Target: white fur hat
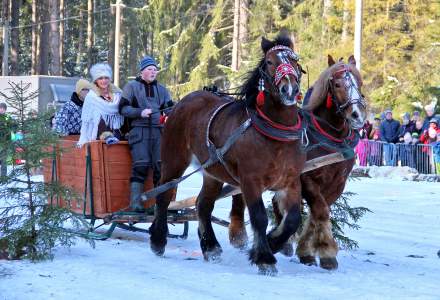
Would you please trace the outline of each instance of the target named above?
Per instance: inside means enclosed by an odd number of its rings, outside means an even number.
[[[94,82],[98,79],[102,77],[107,77],[111,79],[112,79],[112,70],[110,66],[106,63],[97,63],[90,68],[90,73],[92,80],[92,82]]]

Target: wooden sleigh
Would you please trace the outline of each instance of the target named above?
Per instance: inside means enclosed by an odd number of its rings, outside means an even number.
[[[66,207],[90,221],[90,231],[86,233],[77,233],[89,238],[98,239],[106,239],[110,237],[116,227],[132,231],[148,232],[148,229],[135,226],[136,224],[151,223],[155,215],[126,211],[129,206],[131,163],[131,158],[128,143],[124,141],[114,145],[107,145],[101,141],[93,141],[80,148],[75,147],[79,136],[69,136],[62,139],[51,161],[46,161],[44,165],[44,182],[51,182],[56,181],[81,193],[82,197],[69,203],[60,198],[52,198],[48,200],[52,205]],[[183,225],[183,232],[179,234],[169,234],[170,237],[185,239],[188,235],[189,221],[197,221],[197,213],[195,209],[196,196],[169,203],[168,212],[168,223]],[[307,161],[303,173],[330,164],[336,163],[344,160],[343,154],[335,153]],[[240,193],[240,189],[226,185],[218,199]],[[227,227],[229,222],[213,216],[212,221],[219,225]],[[145,191],[153,189],[152,176],[150,173],[145,186]],[[144,202],[145,209],[151,207],[155,204],[155,199]],[[103,225],[111,225],[108,229],[102,233],[95,231]],[[96,226],[96,221],[102,223]]]

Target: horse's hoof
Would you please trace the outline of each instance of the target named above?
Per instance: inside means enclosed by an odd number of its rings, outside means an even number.
[[[165,247],[156,246],[153,244],[151,244],[150,247],[153,253],[157,255],[158,256],[163,256],[165,251]]]
[[[285,243],[282,248],[281,247],[280,253],[287,257],[292,257],[294,253],[293,247],[292,244],[288,243]]]
[[[276,276],[278,272],[276,266],[273,264],[262,264],[258,265],[258,274],[268,276]]]
[[[304,264],[308,266],[317,266],[317,264],[316,260],[314,256],[308,255],[310,256],[305,256],[299,257],[299,260],[301,264]],[[322,260],[321,261],[322,263]]]
[[[216,247],[211,250],[203,252],[204,259],[207,261],[212,262],[219,262],[221,261],[221,257],[222,251],[221,247]]]
[[[237,235],[232,237],[230,235],[230,244],[235,248],[240,249],[242,250],[246,248],[248,243],[248,238],[246,232],[244,232],[244,234]]]
[[[332,258],[320,258],[320,267],[327,270],[334,270],[338,268],[338,263],[336,258],[334,257],[330,257]]]
[[[255,264],[259,266],[264,265],[275,265],[277,261],[274,255],[270,252],[260,252],[255,249],[255,248],[251,248],[249,252],[249,259],[251,263],[251,264]]]

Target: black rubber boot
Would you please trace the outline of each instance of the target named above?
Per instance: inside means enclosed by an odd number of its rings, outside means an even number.
[[[131,183],[130,194],[130,208],[131,210],[141,212],[145,210],[142,204],[141,199],[140,197],[143,191],[144,185],[145,184],[137,182],[133,182]]]

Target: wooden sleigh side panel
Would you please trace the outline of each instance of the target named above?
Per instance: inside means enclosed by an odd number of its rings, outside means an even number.
[[[131,165],[131,157],[127,141],[112,145],[107,145],[100,141],[94,141],[89,143],[90,149],[90,160],[92,182],[90,190],[90,183],[86,181],[87,157],[87,144],[80,148],[76,148],[76,143],[79,136],[69,136],[61,140],[59,147],[64,151],[57,151],[56,158],[56,173],[59,182],[75,190],[80,197],[71,203],[70,209],[77,213],[100,218],[128,207],[129,205]],[[45,165],[44,172],[44,181],[49,183],[52,179],[52,162],[48,161]],[[148,180],[145,185],[145,191],[153,187],[151,174],[149,174]],[[63,199],[59,199],[58,204],[63,207],[68,207],[68,204]],[[150,206],[154,203],[147,203],[146,207]],[[84,195],[86,195],[86,201],[84,201]]]

